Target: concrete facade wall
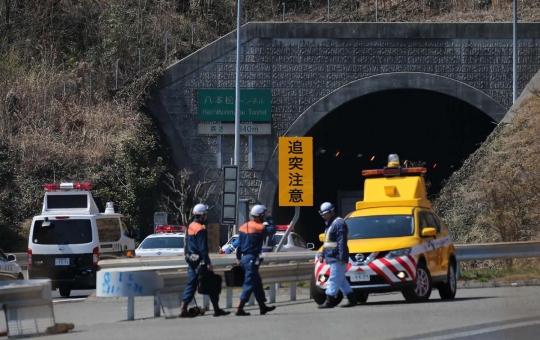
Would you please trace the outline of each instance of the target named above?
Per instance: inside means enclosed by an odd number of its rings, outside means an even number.
[[[272,88],[272,136],[254,136],[254,169],[247,169],[247,136],[241,137],[241,197],[258,201],[262,178],[276,146],[278,137],[285,135],[296,120],[313,105],[335,91],[352,82],[382,74],[399,72],[420,73],[445,77],[480,91],[493,102],[490,107],[500,106],[507,109],[512,105],[512,24],[476,23],[252,23],[247,23],[242,30],[241,88]],[[160,81],[159,95],[155,96],[150,106],[172,142],[175,161],[178,167],[190,166],[200,170],[207,168],[215,169],[214,176],[221,176],[217,166],[216,136],[197,136],[197,90],[208,88],[235,89],[236,31],[231,33],[169,67]],[[540,67],[540,24],[519,23],[519,93]],[[234,151],[234,135],[222,137],[223,164],[230,164]],[[493,118],[498,122],[503,117]],[[265,180],[273,180],[266,175]]]

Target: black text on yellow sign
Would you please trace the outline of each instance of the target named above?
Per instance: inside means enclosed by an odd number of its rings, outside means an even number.
[[[313,137],[279,137],[278,144],[279,166],[279,206],[313,206]]]

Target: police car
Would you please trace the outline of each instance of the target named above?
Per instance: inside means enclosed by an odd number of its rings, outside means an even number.
[[[174,256],[180,256],[184,255],[185,230],[185,226],[171,225],[166,225],[164,226],[157,226],[154,231],[155,233],[146,237],[135,251],[136,257]]]
[[[388,159],[388,166],[383,169],[365,170],[361,173],[367,177],[364,184],[364,201],[356,202],[356,209],[344,218],[348,226],[349,232],[348,239],[349,259],[346,271],[346,278],[355,292],[360,303],[366,303],[369,293],[400,291],[407,302],[423,302],[429,299],[433,288],[437,289],[441,299],[454,299],[456,292],[456,252],[451,235],[439,216],[434,212],[426,194],[426,187],[423,175],[427,169],[422,167],[402,168],[397,154],[391,154]],[[311,292],[316,303],[323,304],[330,274],[330,267],[321,256],[322,246],[316,257],[314,271],[311,284]],[[341,294],[336,297],[336,305],[343,298]],[[325,241],[325,234],[320,234],[321,243]]]
[[[24,278],[21,267],[16,263],[16,256],[12,254],[5,254],[0,248],[0,281],[9,280],[13,280],[18,279],[23,280]]]
[[[62,297],[68,297],[73,289],[96,289],[96,275],[99,260],[130,257],[135,249],[134,238],[138,237],[139,229],[132,229],[125,217],[121,214],[115,212],[113,202],[107,202],[105,211],[100,214],[91,192],[92,183],[55,183],[44,184],[45,194],[41,213],[33,218],[29,235],[28,252],[28,279],[51,279],[53,290],[58,288]]]
[[[296,233],[290,232],[287,239],[287,242],[284,243],[280,251],[284,252],[291,251],[305,251],[314,249],[314,243],[307,243]],[[273,250],[274,252],[284,235],[289,225],[276,225],[276,233],[274,236],[276,245]],[[226,244],[221,248],[220,253],[225,254],[227,249],[231,249],[231,253],[235,253],[236,250],[232,243],[240,236],[237,234],[230,238]]]

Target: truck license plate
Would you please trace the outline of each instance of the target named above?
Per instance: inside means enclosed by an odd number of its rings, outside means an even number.
[[[352,273],[350,277],[351,282],[355,282],[370,281],[370,276],[369,274],[359,273]]]
[[[55,265],[60,266],[64,266],[69,265],[69,258],[56,258],[55,261]]]

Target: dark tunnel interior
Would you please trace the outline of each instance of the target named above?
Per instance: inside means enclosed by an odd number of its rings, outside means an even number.
[[[354,202],[361,200],[364,180],[361,174],[361,170],[382,168],[386,165],[388,154],[397,153],[402,164],[407,161],[409,166],[424,166],[428,169],[425,177],[428,184],[428,196],[433,199],[440,190],[445,179],[460,167],[470,154],[474,152],[493,130],[496,124],[488,115],[473,106],[454,97],[432,91],[406,89],[380,92],[360,97],[345,104],[328,114],[315,125],[306,135],[313,137],[314,163],[314,207],[301,207],[299,220],[294,230],[307,241],[315,243],[316,248],[320,245],[318,235],[324,231],[323,219],[317,214],[321,203],[329,201],[337,205],[337,212],[344,217],[354,208]],[[294,214],[294,207],[279,207],[276,193],[273,212],[277,224],[289,224]]]

